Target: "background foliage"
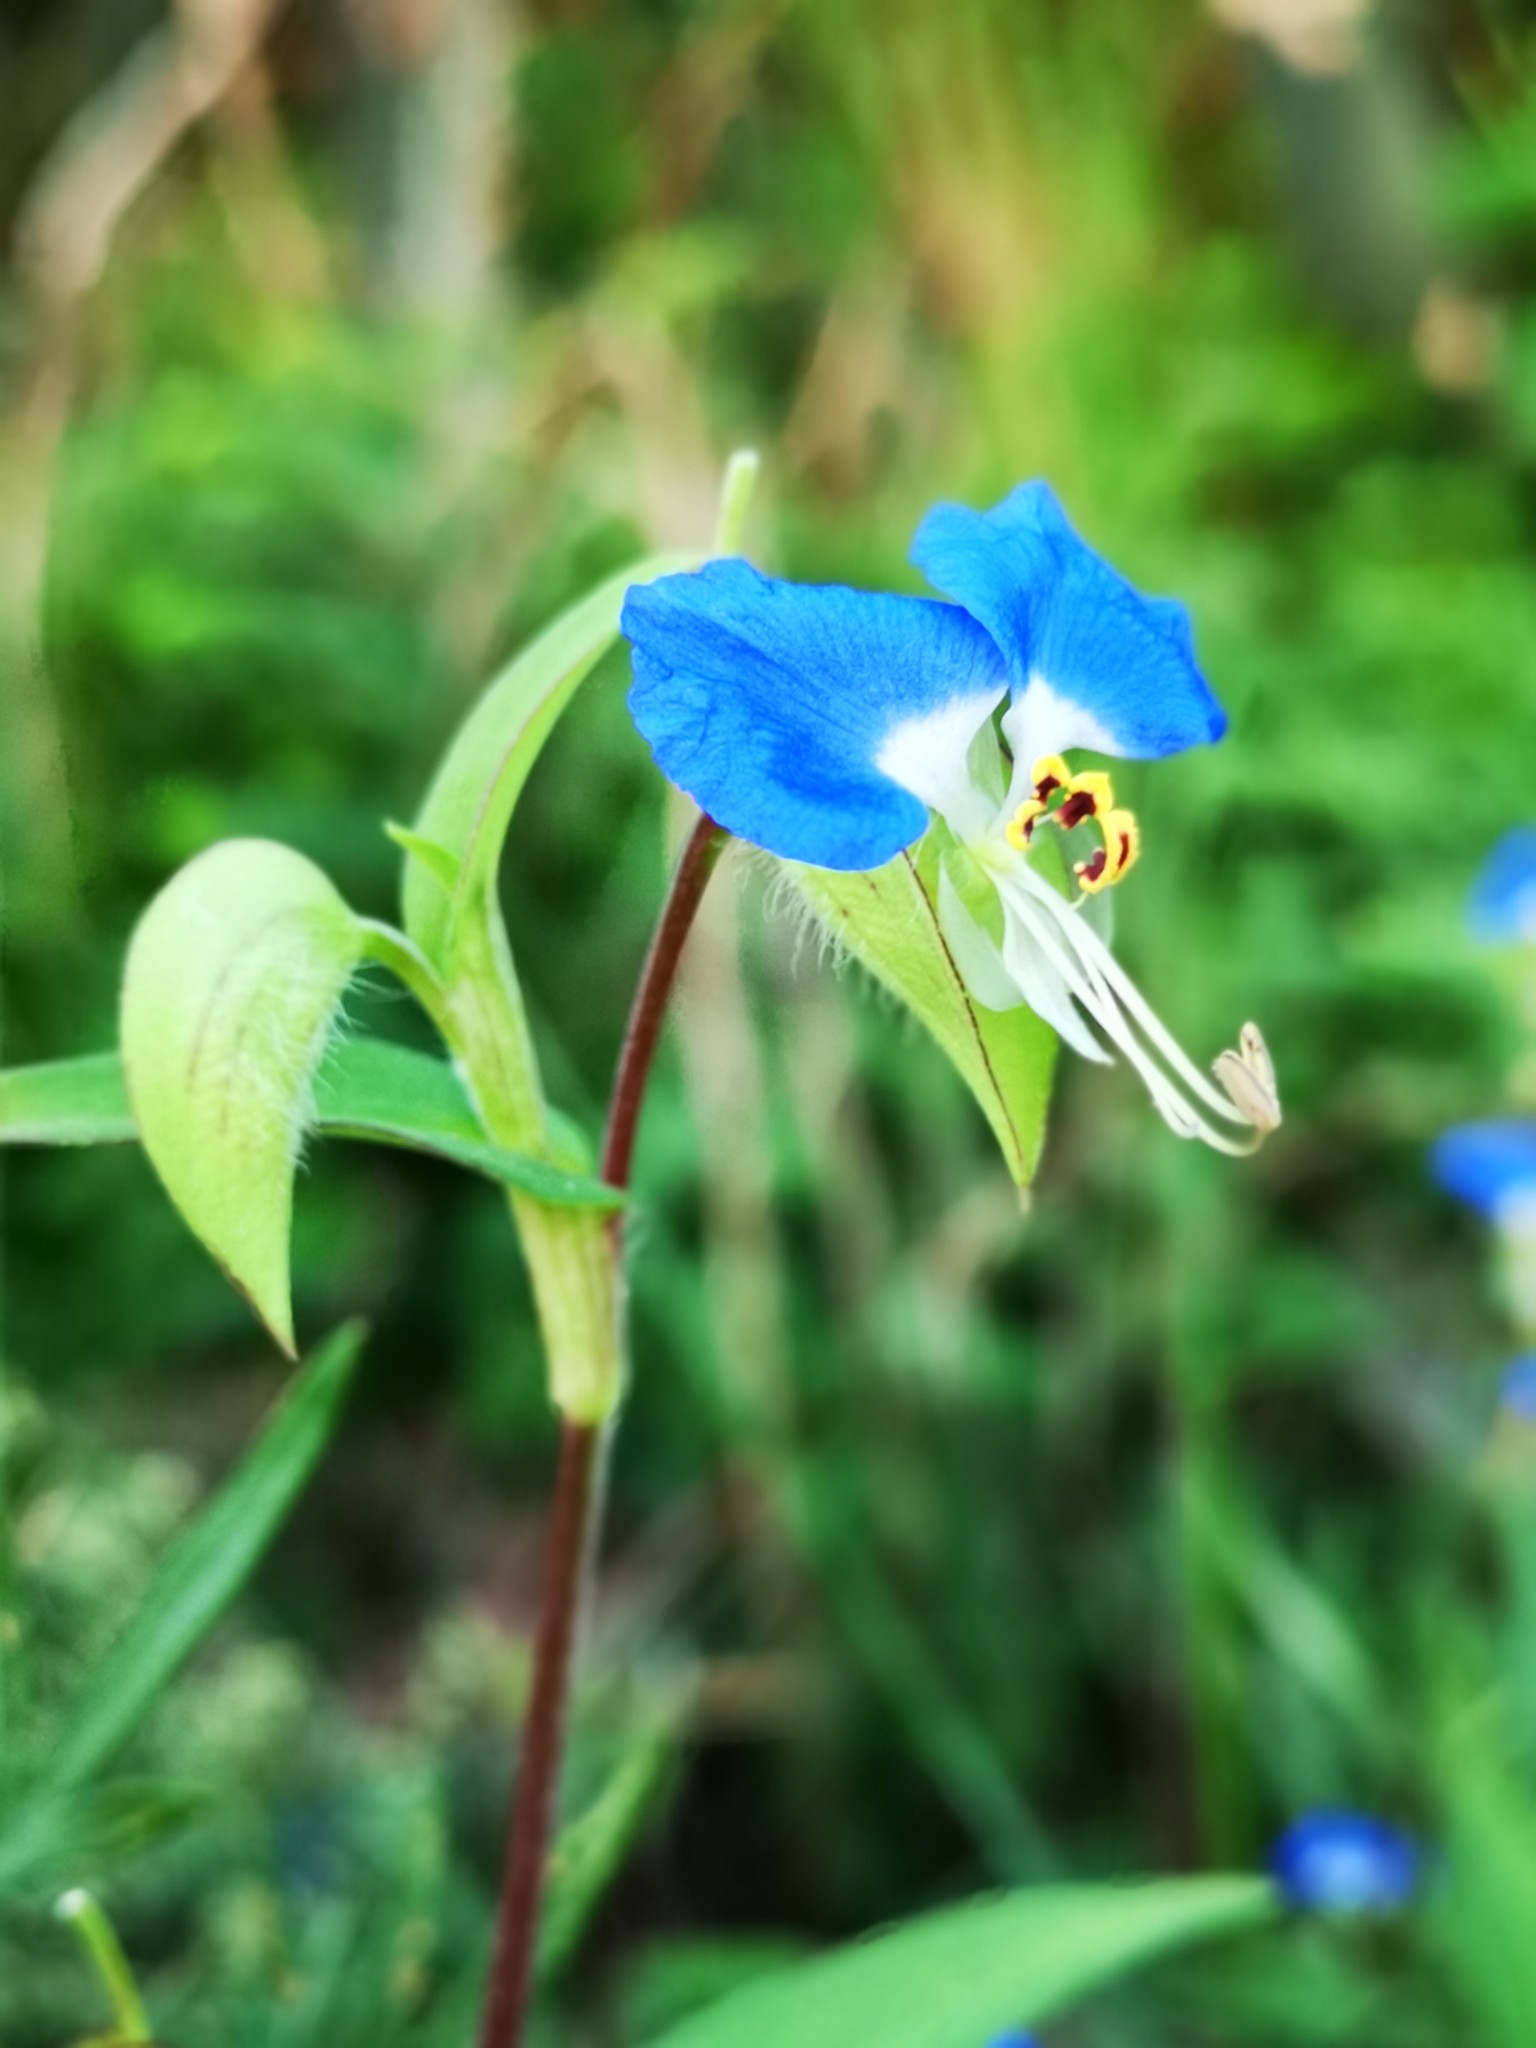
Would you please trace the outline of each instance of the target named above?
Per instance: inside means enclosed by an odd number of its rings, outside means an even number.
[[[1060,2034],[1093,2048],[1232,2042],[1530,2043],[1536,1996],[1522,1944],[1536,1841],[1517,1712],[1527,1451],[1488,1429],[1508,1330],[1478,1231],[1429,1186],[1423,1150],[1445,1123],[1530,1095],[1518,984],[1462,934],[1463,892],[1496,832],[1530,814],[1536,753],[1536,67],[1524,9],[1446,0],[1379,10],[1036,0],[297,0],[280,10],[29,0],[0,22],[4,574],[5,1060],[108,1044],[127,932],[170,869],[222,834],[278,836],[327,866],[358,910],[385,915],[398,862],[380,820],[411,815],[438,749],[493,664],[563,603],[645,547],[703,540],[722,452],[750,440],[768,457],[754,550],[784,573],[915,588],[905,539],[935,496],[985,501],[1038,472],[1137,580],[1185,596],[1233,730],[1220,749],[1132,776],[1147,856],[1119,902],[1118,948],[1187,1044],[1213,1053],[1251,1013],[1276,1052],[1289,1123],[1252,1165],[1188,1156],[1127,1077],[1065,1064],[1032,1211],[1022,1217],[977,1113],[931,1048],[803,938],[746,859],[717,883],[641,1142],[633,1390],[614,1474],[614,1530],[572,1784],[573,1811],[608,1787],[614,1840],[565,1934],[570,2039],[630,2041],[782,1952],[1007,1879],[1255,1863],[1279,1819],[1320,1800],[1391,1809],[1438,1846],[1447,1875],[1419,1923],[1388,1935],[1263,1937],[1168,1970]],[[522,1673],[551,1440],[526,1293],[492,1192],[416,1157],[320,1147],[301,1182],[295,1271],[301,1332],[364,1310],[375,1328],[342,1436],[252,1592],[135,1741],[146,1845],[99,1877],[167,2038],[186,2045],[460,2039],[473,1990]],[[5,1609],[25,1642],[36,1716],[97,1658],[161,1550],[245,1439],[278,1374],[250,1320],[129,1150],[6,1161],[4,1342]],[[557,731],[516,819],[506,905],[555,1099],[594,1127],[667,858],[666,798],[625,716],[614,658]],[[93,270],[89,166],[122,176],[124,64],[142,84],[177,34],[227,56],[225,86],[128,190]],[[68,1938],[20,1900],[0,1908],[0,2040],[42,2048],[100,2023]],[[353,1000],[359,1022],[410,1039],[406,1007],[379,988]]]

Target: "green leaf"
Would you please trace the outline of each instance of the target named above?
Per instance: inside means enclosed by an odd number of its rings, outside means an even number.
[[[755,1979],[764,1978],[802,1960],[809,1950],[805,1941],[784,1935],[734,1934],[668,1935],[657,1929],[622,1972],[619,2013],[620,2039],[642,2043],[739,1991]]]
[[[912,1011],[941,1047],[978,1100],[998,1140],[1013,1179],[1022,1186],[1032,1179],[1041,1147],[1057,1044],[1055,1033],[1026,1006],[1000,1012],[984,1008],[970,995],[940,928],[937,910],[937,845],[931,832],[916,853],[906,852],[876,871],[849,873],[789,865],[788,871],[803,897],[836,940]]]
[[[362,1348],[364,1325],[352,1321],[332,1333],[299,1370],[238,1467],[161,1562],[123,1633],[96,1670],[43,1769],[43,1786],[54,1793],[78,1786],[107,1763],[245,1583],[317,1465],[336,1427]]]
[[[392,1145],[433,1154],[557,1205],[613,1210],[623,1206],[623,1197],[588,1173],[573,1168],[590,1160],[590,1148],[580,1129],[551,1112],[554,1139],[574,1165],[570,1170],[496,1145],[488,1139],[453,1068],[443,1060],[379,1040],[341,1038],[328,1049],[312,1086],[315,1127],[324,1135]],[[136,1141],[138,1137],[118,1055],[109,1053],[0,1072],[0,1144],[75,1145]]]
[[[56,1889],[83,1871],[120,1864],[182,1833],[208,1816],[215,1795],[207,1785],[112,1778],[57,1797],[30,1797],[11,1814],[0,1815],[0,1897],[24,1884],[28,1889]]]
[[[289,1244],[294,1176],[303,1132],[313,1120],[312,1083],[348,981],[363,955],[363,929],[326,876],[304,857],[270,841],[234,840],[215,846],[186,865],[157,896],[139,922],[129,950],[121,1004],[122,1049],[129,1096],[145,1147],[176,1205],[194,1232],[244,1292],[285,1351],[294,1352],[289,1283]]]
[[[666,1789],[678,1751],[679,1732],[675,1715],[641,1724],[595,1800],[560,1832],[550,1857],[547,1896],[539,1933],[537,1973],[541,1986],[554,1982],[569,1964],[601,1902]]]
[[[1279,1905],[1270,1884],[1258,1878],[1217,1876],[1110,1886],[1041,1887],[964,1905],[903,1924],[892,1931],[765,1977],[664,2034],[656,2048],[763,2048],[766,2043],[793,2043],[795,2048],[845,2048],[856,2042],[880,2043],[880,2048],[974,2048],[1006,2030],[1034,2024],[1063,2011],[1115,1976],[1197,1941],[1262,1925],[1276,1917]]]
[[[0,1144],[45,1145],[84,1145],[135,1141],[139,1134],[127,1096],[121,1060],[115,1052],[89,1056],[0,1071]]]
[[[597,1179],[494,1144],[487,1137],[456,1073],[440,1060],[374,1039],[338,1042],[316,1075],[314,1093],[318,1126],[325,1134],[365,1139],[433,1153],[555,1205],[614,1211],[624,1206],[624,1196]],[[561,1119],[557,1134],[568,1155],[581,1157],[587,1149],[584,1137]]]
[[[459,860],[449,849],[394,821],[387,821],[384,827],[386,835],[405,852],[416,859],[445,892],[451,893],[457,884],[460,870]]]
[[[442,975],[448,976],[459,924],[477,892],[492,888],[503,840],[519,793],[551,730],[581,683],[617,635],[619,615],[627,589],[663,574],[696,567],[702,557],[678,555],[650,557],[606,582],[558,618],[492,680],[461,727],[442,762],[407,843],[414,857],[406,863],[402,913],[407,933]],[[432,859],[422,854],[418,844],[433,848]]]
[[[241,1464],[163,1559],[120,1637],[94,1670],[24,1805],[6,1821],[0,1840],[0,1886],[14,1882],[45,1856],[75,1795],[109,1763],[245,1583],[311,1475],[332,1435],[360,1353],[364,1328],[353,1322],[333,1332],[298,1372]]]

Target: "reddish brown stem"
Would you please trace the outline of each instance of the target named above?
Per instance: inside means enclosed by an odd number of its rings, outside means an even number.
[[[706,815],[700,815],[684,847],[633,998],[611,1096],[600,1170],[601,1177],[614,1188],[628,1189],[638,1120],[663,1021],[684,947],[705,889],[723,850],[727,834]]]
[[[545,1577],[534,1652],[533,1681],[523,1729],[514,1804],[497,1919],[494,1954],[481,2027],[481,2048],[517,2048],[531,1988],[551,1817],[559,1771],[590,1524],[594,1522],[601,1430],[567,1421],[562,1426]]]
[[[583,1597],[591,1571],[601,1510],[604,1427],[565,1421],[562,1426],[546,1566],[534,1650],[532,1685],[524,1725],[490,1975],[480,2034],[480,2048],[519,2048],[533,1980],[550,1830],[561,1761]],[[726,839],[721,827],[702,814],[687,841],[656,928],[632,1004],[612,1088],[600,1170],[608,1185],[627,1190],[639,1117],[663,1022],[689,930]],[[622,1255],[622,1220],[615,1218],[615,1257]]]

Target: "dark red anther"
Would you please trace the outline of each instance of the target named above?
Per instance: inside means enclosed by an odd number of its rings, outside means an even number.
[[[1096,883],[1104,873],[1107,863],[1107,851],[1101,847],[1085,862],[1078,864],[1076,871],[1081,883],[1086,886]]]

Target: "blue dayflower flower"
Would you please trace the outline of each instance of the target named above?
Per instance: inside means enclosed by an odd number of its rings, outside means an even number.
[[[1015,755],[1031,759],[1080,747],[1120,758],[1157,759],[1223,737],[1227,719],[1196,665],[1191,617],[1178,601],[1145,598],[1077,536],[1049,485],[1038,480],[1020,486],[988,514],[955,504],[939,504],[926,515],[914,539],[910,557],[935,586],[985,624],[1003,655],[1018,704]]]
[[[630,590],[620,622],[634,654],[630,708],[662,771],[729,831],[783,859],[841,871],[879,868],[921,838],[935,815],[948,827],[937,905],[944,938],[975,1000],[994,1010],[1028,1004],[1086,1058],[1108,1058],[1092,1024],[1135,1066],[1171,1128],[1229,1151],[1249,1151],[1280,1120],[1272,1069],[1256,1029],[1217,1063],[1218,1088],[1193,1066],[1080,911],[1083,901],[1120,881],[1139,856],[1139,828],[1102,769],[1073,770],[1063,756],[1080,747],[1114,758],[1159,758],[1221,737],[1226,719],[1197,665],[1189,616],[1182,604],[1141,595],[1074,532],[1048,484],[1025,484],[987,514],[943,504],[927,515],[914,542],[913,559],[954,602],[786,583],[732,558]],[[1071,897],[1035,864],[1051,826],[1085,829],[1092,843],[1073,864]]]
[[[1536,1224],[1536,1121],[1508,1119],[1457,1126],[1444,1133],[1431,1149],[1431,1167],[1438,1182],[1449,1193],[1502,1225],[1528,1218]]]
[[[1318,1810],[1298,1818],[1279,1838],[1271,1853],[1270,1870],[1286,1902],[1298,1909],[1339,1914],[1384,1914],[1404,1907],[1419,1887],[1420,1860],[1417,1848],[1404,1833],[1376,1817],[1346,1810]]]
[[[764,576],[741,559],[725,559],[630,590],[621,620],[633,651],[632,713],[664,773],[727,830],[772,852],[822,867],[863,871],[883,864],[927,829],[929,803],[886,760],[909,727],[951,733],[961,754],[1002,696],[995,643],[965,611],[936,601],[789,583]]]
[[[1033,2034],[1018,2029],[995,2038],[989,2045],[989,2048],[1040,2048],[1038,2038]]]
[[[1501,1411],[1523,1423],[1536,1424],[1536,1353],[1526,1353],[1512,1361],[1505,1369],[1500,1382],[1499,1407]]]
[[[1469,905],[1469,920],[1475,936],[1491,944],[1512,944],[1536,942],[1536,825],[1513,828],[1495,845],[1474,882]]]

